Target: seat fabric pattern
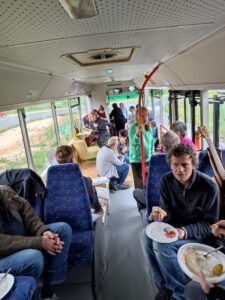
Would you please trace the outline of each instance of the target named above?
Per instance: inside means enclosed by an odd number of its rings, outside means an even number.
[[[2,299],[6,300],[31,300],[37,288],[36,280],[32,277],[28,276],[17,276],[16,275],[14,284],[13,286],[9,293]]]
[[[171,171],[171,170],[166,161],[166,154],[162,153],[162,154],[153,155],[150,160],[149,165],[149,170],[147,178],[146,187],[146,198],[147,196],[146,202],[146,206],[147,210],[146,212],[147,220],[151,212],[153,206],[157,206],[159,205],[160,195],[160,179],[162,175],[166,173]]]
[[[75,164],[63,164],[49,167],[47,175],[47,180],[46,184],[47,188],[47,196],[45,202],[45,224],[61,221],[68,223],[72,228],[72,239],[70,248],[68,261],[70,265],[91,264],[93,252],[93,226],[89,198],[80,169],[79,165]]]

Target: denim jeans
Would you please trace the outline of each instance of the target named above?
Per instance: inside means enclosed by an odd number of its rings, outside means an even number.
[[[174,242],[170,243],[160,243],[153,241],[145,235],[144,237],[144,241],[146,253],[150,261],[153,271],[155,279],[156,286],[160,289],[160,288],[164,287],[172,291],[174,299],[181,300],[185,299],[184,296],[184,287],[190,280],[183,272],[180,267],[177,260],[177,253],[179,248],[185,244],[190,243],[197,243],[202,241],[196,240],[178,240]]]
[[[129,165],[127,164],[123,164],[119,166],[116,166],[119,179],[118,177],[118,184],[121,185],[123,184],[126,179],[127,176],[129,171]]]
[[[54,256],[49,255],[39,250],[33,249],[27,249],[16,252],[6,257],[0,259],[0,272],[5,272],[11,267],[10,273],[14,275],[24,275],[31,276],[37,279],[43,274],[43,285],[48,285],[57,284],[62,282],[66,280],[67,264],[67,260],[71,237],[72,232],[71,227],[67,224],[62,222],[58,222],[47,225],[52,232],[58,234],[61,240],[65,242],[63,249],[61,253]]]

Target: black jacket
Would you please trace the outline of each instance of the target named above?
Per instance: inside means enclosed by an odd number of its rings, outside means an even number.
[[[35,210],[36,214],[43,220],[44,214],[44,200],[46,196],[47,191],[43,182],[39,175],[37,175],[33,170],[26,168],[22,169],[16,169],[8,170],[0,174],[0,185],[5,185],[10,187],[21,197],[27,200],[32,205]]]
[[[209,225],[218,221],[219,215],[219,191],[216,183],[208,176],[198,171],[193,171],[192,181],[189,186],[185,189],[182,188],[181,184],[177,181],[172,172],[166,174],[161,178],[160,187],[160,207],[165,210],[168,214],[164,221],[176,227],[182,227],[186,230],[188,239],[202,239],[207,237],[211,232]]]

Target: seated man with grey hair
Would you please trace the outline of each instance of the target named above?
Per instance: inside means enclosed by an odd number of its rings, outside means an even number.
[[[180,143],[180,139],[178,135],[174,132],[170,130],[163,134],[160,140],[160,143],[163,148],[164,152],[168,152],[172,147]],[[133,196],[137,202],[138,209],[139,211],[146,208],[146,191],[147,190],[138,188],[133,191]],[[151,164],[151,159],[156,156],[159,155],[164,155],[165,159],[165,165],[167,165],[166,158],[166,154],[164,153],[159,153],[161,154],[156,154],[151,157],[150,162]],[[151,172],[151,170],[148,171]]]
[[[99,176],[107,177],[110,181],[110,189],[111,191],[116,190],[120,190],[129,188],[129,186],[125,184],[124,183],[128,174],[129,170],[129,166],[125,163],[124,163],[117,157],[118,155],[117,148],[119,143],[118,138],[117,136],[114,136],[110,138],[109,139],[106,146],[104,146],[98,151],[96,159],[96,165],[97,171]],[[114,184],[111,183],[113,182]]]

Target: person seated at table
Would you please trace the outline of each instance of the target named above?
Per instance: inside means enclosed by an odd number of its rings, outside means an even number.
[[[119,131],[119,140],[118,151],[119,155],[122,159],[125,162],[129,164],[129,144],[128,131],[124,129],[123,129]]]
[[[186,300],[223,300],[225,299],[225,281],[221,282],[219,282],[216,284],[212,284],[207,281],[204,275],[205,274],[201,272],[199,273],[200,283],[195,282],[191,281],[186,285],[184,294]],[[214,229],[213,232],[215,236],[220,238],[220,242],[225,246],[225,240],[224,242],[225,232],[225,220],[221,220],[212,226],[216,229]],[[220,251],[224,253],[225,255],[225,248],[224,249],[223,247]]]
[[[72,147],[67,145],[62,145],[57,148],[55,154],[56,159],[59,164],[70,163],[77,163],[74,151]],[[94,213],[97,213],[98,214],[103,212],[103,210],[99,201],[95,187],[93,187],[91,178],[83,176],[84,182],[86,186],[88,192],[91,208],[95,209],[94,210]]]
[[[108,135],[108,134],[105,121],[104,121],[101,119],[95,109],[90,114],[91,121],[93,122],[94,129],[91,134],[87,138],[86,136],[85,141],[88,147],[89,146],[96,145],[96,143],[100,140],[102,136],[104,136]]]
[[[102,120],[107,121],[107,118],[104,107],[103,105],[100,105],[98,111],[97,111],[99,116]]]
[[[151,239],[146,236],[145,241],[146,252],[153,270],[156,285],[159,290],[154,300],[175,299],[181,300],[184,299],[184,288],[188,281],[187,277],[181,270],[177,260],[177,253],[179,248],[185,244],[190,243],[201,242],[211,234],[210,229],[210,225],[218,221],[219,211],[219,192],[217,184],[208,176],[200,172],[195,170],[197,166],[197,157],[190,145],[178,144],[171,149],[167,154],[167,161],[172,171],[163,175],[160,184],[160,198],[159,207],[153,208],[149,218],[152,221],[162,221],[175,227],[178,232],[178,240],[172,243],[159,243]]]
[[[59,222],[45,225],[37,216],[33,208],[28,201],[18,196],[14,190],[7,186],[0,185],[0,273],[6,273],[10,267],[10,274],[17,276],[33,276],[37,281],[42,274],[43,286],[41,290],[40,299],[59,299],[54,293],[54,285],[57,285],[65,281],[67,270],[67,262],[68,252],[71,240],[71,236],[72,232],[71,228],[67,223]]]
[[[107,146],[104,146],[98,151],[96,159],[96,165],[97,171],[99,176],[107,177],[110,181],[110,182],[116,178],[117,185],[113,186],[112,190],[115,189],[115,190],[119,189],[120,190],[129,188],[129,186],[125,184],[124,183],[128,174],[129,170],[129,166],[125,163],[122,162],[118,157],[118,153],[117,149],[119,142],[118,143],[118,138],[119,137],[115,136],[108,139]]]
[[[185,123],[179,120],[172,124],[171,129],[172,130],[180,137],[180,143],[182,144],[186,144],[191,146],[193,150],[196,150],[195,144],[193,142],[187,135],[186,133],[187,129],[187,127]]]

